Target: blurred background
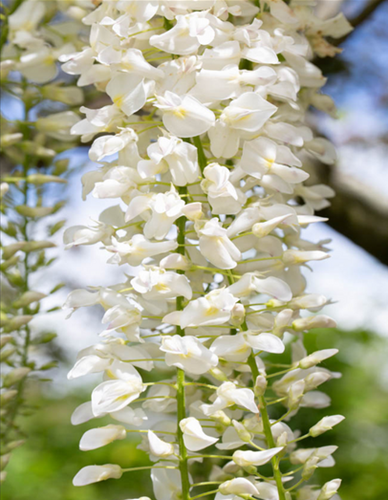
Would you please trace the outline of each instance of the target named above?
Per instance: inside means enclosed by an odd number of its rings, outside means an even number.
[[[338,321],[338,329],[313,331],[306,336],[306,347],[311,351],[336,346],[341,352],[325,366],[343,374],[341,379],[328,382],[325,389],[332,399],[331,414],[346,414],[346,421],[319,439],[319,445],[338,444],[335,469],[318,469],[316,480],[322,482],[335,477],[344,478],[340,492],[342,500],[382,500],[388,497],[388,343],[388,72],[388,2],[380,0],[319,1],[318,10],[321,16],[328,17],[342,10],[356,28],[340,45],[345,51],[335,59],[321,59],[316,62],[330,79],[323,91],[335,99],[339,112],[338,121],[315,111],[309,119],[318,133],[329,138],[337,147],[338,161],[333,167],[311,164],[312,177],[333,187],[337,193],[332,205],[323,215],[330,217],[330,225],[316,224],[304,234],[313,241],[331,238],[332,258],[314,266],[308,277],[310,291],[323,293],[334,301],[324,311]],[[56,332],[59,336],[50,346],[50,355],[58,358],[60,367],[49,374],[53,380],[31,387],[31,399],[37,402],[37,407],[24,423],[28,439],[26,444],[13,452],[6,481],[1,490],[1,500],[30,500],[34,497],[44,500],[121,500],[151,493],[147,471],[125,475],[118,481],[113,480],[81,488],[72,487],[71,479],[81,467],[90,464],[117,463],[124,467],[147,465],[146,454],[136,448],[140,441],[117,442],[99,450],[85,453],[78,450],[79,439],[89,426],[71,427],[70,416],[75,407],[89,399],[94,380],[66,381],[66,372],[74,362],[77,351],[95,342],[101,329],[101,310],[93,309],[79,311],[68,320],[64,312],[56,312],[34,321],[34,331]],[[107,257],[96,247],[81,247],[64,253],[40,282],[40,289],[49,289],[60,280],[67,283],[60,299],[56,295],[54,306],[65,299],[70,289],[115,283],[120,279],[122,271],[105,263]],[[70,156],[73,169],[67,188],[68,204],[66,210],[68,225],[88,223],[112,202],[90,198],[82,203],[80,176],[93,167],[88,161],[86,148],[78,148]],[[326,410],[313,413],[301,409],[293,424],[304,431],[325,414]],[[2,113],[17,113],[17,103],[3,98]]]

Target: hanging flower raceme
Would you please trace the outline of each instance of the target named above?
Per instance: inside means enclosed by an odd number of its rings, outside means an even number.
[[[41,280],[41,276],[50,276],[50,265],[55,259],[53,252],[58,233],[66,222],[58,217],[58,213],[65,203],[63,188],[69,171],[68,151],[75,146],[75,139],[70,133],[70,128],[78,122],[78,115],[72,108],[81,104],[84,96],[71,77],[64,82],[56,78],[59,74],[59,59],[81,47],[79,35],[84,29],[78,16],[88,14],[77,2],[51,2],[11,0],[2,8],[0,46],[0,79],[2,102],[1,127],[1,148],[2,166],[0,188],[1,240],[1,292],[0,359],[1,363],[0,392],[1,400],[0,433],[1,449],[0,482],[6,478],[8,463],[14,450],[24,444],[26,437],[25,418],[36,405],[33,398],[37,391],[30,391],[31,385],[46,377],[44,371],[55,368],[56,362],[45,346],[56,337],[56,333],[45,331],[41,318],[58,307],[48,306],[49,297],[64,285],[50,286],[50,279]],[[69,246],[103,240],[110,242],[111,230],[101,223],[95,228],[74,228],[66,233]],[[4,108],[13,109],[10,113],[3,113]],[[69,32],[69,24],[74,28]]]
[[[334,156],[329,142],[315,138],[306,124],[304,110],[326,98],[318,91],[326,80],[309,59],[324,34],[339,38],[352,29],[342,16],[321,23],[313,16],[311,6],[268,0],[252,3],[244,0],[193,2],[113,2],[103,0],[83,21],[91,27],[90,46],[65,58],[64,71],[80,75],[79,86],[92,83],[112,101],[99,110],[80,109],[87,116],[71,129],[85,141],[93,140],[89,156],[101,166],[83,178],[84,196],[115,199],[115,212],[103,213],[96,227],[69,229],[65,237],[67,246],[98,243],[107,250],[110,264],[125,265],[123,282],[103,289],[73,292],[67,302],[71,308],[99,304],[105,309],[103,323],[109,323],[97,344],[82,351],[69,378],[103,371],[103,380],[94,390],[90,401],[76,409],[71,420],[77,424],[108,414],[114,423],[86,432],[79,446],[86,451],[125,437],[126,432],[143,434],[141,448],[151,456],[151,479],[156,500],[187,499],[205,496],[192,469],[192,463],[209,456],[214,462],[210,483],[217,500],[244,498],[290,500],[299,491],[304,500],[329,499],[336,494],[340,480],[329,481],[321,490],[305,485],[317,467],[332,466],[335,447],[303,448],[303,440],[322,434],[341,422],[342,416],[325,417],[303,434],[284,423],[304,406],[313,409],[330,406],[330,400],[319,388],[326,381],[339,375],[319,365],[337,352],[331,348],[307,354],[302,336],[313,327],[334,325],[330,318],[317,314],[327,301],[323,296],[306,293],[305,270],[309,261],[328,258],[328,250],[319,243],[308,242],[300,236],[307,225],[324,220],[313,213],[327,204],[332,191],[324,186],[304,185],[309,176],[302,161],[306,153],[332,163]],[[132,471],[108,464],[83,468],[73,480],[76,485],[88,484]],[[147,374],[161,368],[157,383]]]

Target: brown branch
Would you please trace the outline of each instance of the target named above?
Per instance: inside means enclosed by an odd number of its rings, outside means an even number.
[[[336,46],[340,45],[350,36],[355,32],[356,28],[361,25],[370,18],[370,17],[375,11],[385,0],[370,0],[366,5],[364,9],[354,18],[349,20],[350,24],[355,28],[350,32],[342,37],[331,41],[332,45]]]
[[[352,177],[339,174],[336,168],[316,162],[312,167],[312,182],[317,183],[323,183],[329,185],[336,193],[335,197],[331,199],[331,206],[320,212],[319,215],[329,218],[328,224],[337,231],[365,250],[384,264],[388,266],[388,199],[381,193],[377,193],[371,188],[364,185],[359,181]]]

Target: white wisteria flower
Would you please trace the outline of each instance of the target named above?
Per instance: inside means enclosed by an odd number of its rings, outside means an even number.
[[[200,375],[207,372],[218,364],[218,357],[204,346],[196,337],[182,337],[178,335],[171,336],[164,336],[162,340],[161,351],[166,352],[165,359],[167,366],[175,366],[182,369],[188,373]]]
[[[183,433],[183,438],[186,448],[191,451],[198,451],[202,449],[212,445],[218,441],[218,438],[209,436],[204,432],[199,421],[195,417],[190,417],[180,421],[179,425]]]

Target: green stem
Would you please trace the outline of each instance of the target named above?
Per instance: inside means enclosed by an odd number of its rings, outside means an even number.
[[[184,387],[185,381],[185,376],[184,371],[178,368],[177,372],[177,433],[180,457],[179,468],[181,474],[182,500],[188,500],[190,487],[187,458],[187,452],[183,438],[183,433],[179,425],[182,420],[186,418],[185,395],[185,391]]]
[[[193,138],[194,145],[196,146],[198,153],[198,160],[201,172],[203,173],[204,170],[207,164],[207,159],[204,152],[203,146],[201,140],[199,136],[197,136]]]
[[[264,432],[267,443],[269,448],[274,448],[275,444],[271,429],[271,426],[268,413],[267,408],[266,402],[264,396],[259,396],[260,412],[262,419]],[[279,500],[286,500],[285,492],[282,481],[282,476],[281,472],[279,468],[279,462],[276,456],[271,459],[273,473],[277,487],[279,496]],[[255,357],[251,354],[248,359],[248,363],[251,369],[252,374],[254,382],[259,375],[259,371],[255,361]]]
[[[176,397],[177,401],[177,434],[179,449],[179,467],[181,478],[181,483],[182,491],[181,500],[189,500],[190,496],[189,492],[190,486],[187,457],[187,452],[183,438],[183,433],[180,427],[180,422],[186,418],[185,387],[185,372],[177,367],[177,393]],[[185,250],[184,244],[185,242],[186,217],[180,217],[177,221],[178,232],[177,241],[180,246],[178,246],[177,252],[184,256]],[[176,302],[176,309],[179,311],[183,310],[183,297],[177,297]],[[184,329],[177,325],[177,333],[181,336],[185,335]],[[179,187],[179,194],[187,194],[187,187]],[[182,275],[184,271],[177,271]]]

